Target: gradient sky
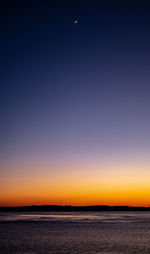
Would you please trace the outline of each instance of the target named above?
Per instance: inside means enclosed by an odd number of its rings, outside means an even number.
[[[1,114],[0,139],[1,162],[0,181],[0,205],[62,204],[85,205],[99,204],[118,205],[139,205],[150,206],[150,4],[141,2],[141,4],[114,3],[107,1],[57,1],[45,1],[6,1],[2,8],[1,53],[1,78],[0,109]],[[74,20],[79,20],[75,25]]]

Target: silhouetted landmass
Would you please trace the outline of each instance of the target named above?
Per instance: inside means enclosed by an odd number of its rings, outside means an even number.
[[[35,206],[37,205],[33,205],[31,206],[26,206],[8,207],[0,207],[0,211],[5,211],[9,212],[13,211],[20,212],[40,212],[49,212],[54,211],[71,212],[76,211],[74,212],[81,211],[150,211],[150,207],[141,207],[123,206],[109,206],[105,205],[87,206],[69,206],[45,205]]]

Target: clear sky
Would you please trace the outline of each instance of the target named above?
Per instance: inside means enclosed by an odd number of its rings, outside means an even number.
[[[111,1],[34,1],[5,1],[2,10],[2,25],[0,45],[1,49],[1,77],[0,110],[1,114],[0,141],[1,160],[0,165],[0,205],[62,204],[83,205],[101,204],[116,205],[139,205],[150,206],[150,4],[145,2],[130,4]]]

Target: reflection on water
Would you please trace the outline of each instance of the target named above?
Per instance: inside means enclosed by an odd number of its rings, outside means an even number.
[[[24,213],[26,212],[18,213],[0,213],[0,253],[3,254],[150,254],[150,212],[62,212],[55,212]]]
[[[76,222],[78,221],[83,222],[111,222],[109,223],[117,222],[128,223],[136,221],[143,221],[150,220],[150,212],[6,212],[2,213],[0,213],[0,221],[49,221]]]

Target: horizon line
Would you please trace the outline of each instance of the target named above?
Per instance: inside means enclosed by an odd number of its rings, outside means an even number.
[[[126,205],[106,205],[108,204],[102,205],[99,204],[95,205],[60,205],[48,204],[44,204],[36,205],[33,204],[29,205],[12,205],[14,206],[10,205],[12,206],[7,205],[5,206],[0,206],[0,208],[18,208],[16,207],[20,208],[19,207],[23,208],[30,207],[49,207],[47,206],[56,207],[72,207],[75,208],[73,207],[77,208],[75,207],[79,208],[82,207],[80,208],[85,207],[83,208],[88,207],[121,207],[136,208],[150,208],[150,206],[142,206]]]

